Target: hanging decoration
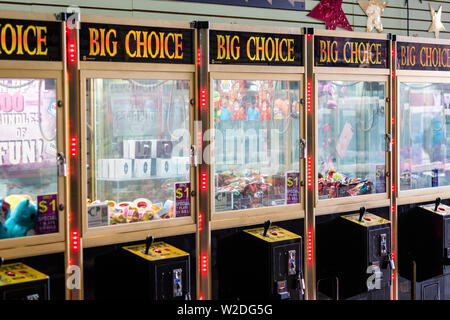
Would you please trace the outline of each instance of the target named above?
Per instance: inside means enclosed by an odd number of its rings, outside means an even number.
[[[442,4],[439,8],[437,12],[434,9],[431,4],[429,4],[431,12],[432,19],[432,23],[428,31],[429,32],[434,32],[435,34],[435,38],[439,38],[439,35],[440,31],[444,31],[446,30],[444,26],[441,21],[442,13]]]
[[[371,32],[375,27],[379,33],[383,33],[383,27],[381,19],[381,15],[383,12],[385,7],[387,6],[388,2],[384,1],[371,0],[369,1],[360,1],[358,2],[363,11],[365,12],[368,17],[367,22],[367,32]]]
[[[327,30],[334,30],[338,27],[351,31],[353,31],[348,21],[342,8],[342,0],[322,0],[307,16],[320,20],[325,22],[325,26]]]

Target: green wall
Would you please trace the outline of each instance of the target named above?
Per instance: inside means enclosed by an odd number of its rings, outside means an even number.
[[[206,20],[217,22],[257,25],[268,25],[279,26],[324,28],[324,22],[305,16],[321,1],[317,0],[306,0],[306,11],[295,11],[220,5],[183,2],[168,0],[103,0],[96,1],[80,0],[53,0],[33,1],[19,0],[0,1],[0,10],[16,10],[54,13],[64,11],[67,6],[74,5],[81,7],[81,13],[86,13],[113,16],[124,16],[144,18],[151,18],[188,21],[199,20]],[[427,1],[410,0],[410,19],[409,28],[411,36],[434,37],[434,33],[427,32],[431,24],[431,16],[429,6],[430,2],[437,11],[441,4],[443,8],[442,21],[448,32],[441,32],[440,38],[450,38],[450,0]],[[390,0],[383,14],[382,19],[385,32],[400,35],[407,35],[407,12],[404,0]],[[360,7],[357,0],[344,0],[342,6],[354,31],[365,31],[367,17]]]

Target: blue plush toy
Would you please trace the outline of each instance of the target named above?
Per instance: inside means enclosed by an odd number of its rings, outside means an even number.
[[[16,206],[5,223],[5,226],[7,230],[7,238],[21,237],[26,236],[28,232],[34,228],[37,218],[37,208],[29,199],[25,199],[20,202]]]
[[[4,224],[6,219],[8,218],[10,211],[10,207],[8,203],[4,201],[3,197],[1,200],[0,198],[0,239],[4,239],[7,238],[7,230]]]

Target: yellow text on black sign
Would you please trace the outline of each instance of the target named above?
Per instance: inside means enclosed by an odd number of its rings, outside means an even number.
[[[14,55],[44,56],[48,54],[47,42],[47,26],[42,26],[15,24],[5,23],[7,24],[0,24],[0,55],[5,55],[9,56]]]
[[[125,52],[128,57],[133,58],[168,59],[183,59],[183,34],[174,32],[154,31],[129,30],[123,39]],[[89,56],[93,57],[98,56],[104,57],[106,56],[113,57],[117,55],[118,45],[118,30],[112,28],[108,29],[104,28],[89,28]]]
[[[423,67],[446,68],[450,67],[450,48],[435,47],[429,46],[417,45],[419,46],[411,45],[401,46],[400,47],[400,66],[403,67]]]
[[[347,64],[360,64],[381,65],[384,63],[381,59],[382,51],[382,44],[378,43],[355,41],[347,41],[342,45],[339,44],[337,40],[319,40],[319,48],[315,48],[320,51],[319,60],[320,63],[331,63],[344,62]]]
[[[294,49],[295,39],[267,36],[250,36],[243,45],[245,49],[243,52],[249,60],[257,62],[261,61],[290,62],[294,61],[295,57]],[[241,57],[241,38],[237,35],[217,35],[217,54],[216,59],[219,60],[238,61]]]

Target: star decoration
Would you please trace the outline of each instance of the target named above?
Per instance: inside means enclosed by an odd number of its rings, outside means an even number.
[[[367,32],[371,32],[375,28],[381,33],[383,32],[383,28],[381,19],[381,15],[388,3],[385,1],[369,0],[371,1],[359,1],[360,8],[361,7],[368,17],[367,22]]]
[[[440,31],[444,31],[446,30],[444,26],[441,21],[442,11],[442,4],[436,13],[436,11],[434,9],[430,3],[430,7],[432,19],[432,24],[429,29],[428,32],[434,32],[436,38],[439,38],[439,33]]]
[[[349,23],[342,8],[342,0],[322,0],[307,16],[320,20],[325,21],[325,26],[327,30],[335,30],[337,26],[350,31],[352,31],[352,28]]]

